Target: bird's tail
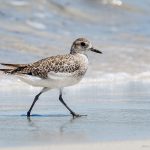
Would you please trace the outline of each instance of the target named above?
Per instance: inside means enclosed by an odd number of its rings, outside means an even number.
[[[4,63],[0,63],[0,65],[6,66],[11,68],[6,69],[4,68],[5,69],[0,69],[0,71],[1,71],[7,74],[13,74],[17,72],[17,71],[21,71],[20,70],[25,68],[27,66],[24,64],[12,64]]]
[[[10,72],[14,69],[0,69],[0,71],[1,71],[7,74],[8,73],[12,73]]]
[[[1,65],[11,67],[15,68],[20,67],[25,67],[27,65],[25,64],[12,64],[4,63],[0,63]]]

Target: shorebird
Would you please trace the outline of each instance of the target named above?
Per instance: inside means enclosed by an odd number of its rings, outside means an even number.
[[[46,58],[30,64],[16,64],[0,63],[0,64],[8,67],[10,68],[0,69],[0,70],[7,74],[15,75],[21,79],[22,81],[27,83],[33,86],[42,87],[43,87],[41,91],[36,95],[32,104],[30,108],[27,113],[27,117],[30,117],[31,112],[36,102],[39,98],[40,95],[45,92],[51,90],[49,89],[54,89],[58,88],[60,92],[59,97],[60,102],[68,109],[73,117],[78,117],[82,116],[78,114],[71,110],[64,100],[63,101],[62,92],[64,87],[71,86],[77,84],[84,76],[88,68],[88,60],[87,55],[86,55],[88,51],[96,52],[101,54],[102,52],[98,50],[93,47],[90,41],[84,38],[77,38],[73,43],[71,47],[70,52],[69,54],[53,56]]]

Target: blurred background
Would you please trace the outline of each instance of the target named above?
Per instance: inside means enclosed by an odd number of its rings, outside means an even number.
[[[0,0],[0,60],[1,62],[16,63],[29,63],[48,56],[67,53],[69,52],[72,43],[76,38],[83,37],[87,38],[92,41],[93,45],[102,51],[104,54],[99,56],[91,53],[89,55],[91,66],[88,72],[87,77],[92,75],[100,78],[96,80],[109,82],[127,80],[150,79],[150,61],[149,57],[150,53],[150,45],[149,47],[150,39],[150,18],[148,14],[150,13],[150,0],[78,0],[74,1],[64,0]]]

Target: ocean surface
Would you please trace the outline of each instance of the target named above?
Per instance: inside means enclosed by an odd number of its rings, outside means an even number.
[[[90,64],[87,74],[80,84],[65,89],[64,94],[66,101],[73,109],[82,114],[87,114],[88,116],[72,120],[69,114],[58,101],[58,92],[56,89],[42,95],[33,111],[34,116],[29,121],[25,116],[26,112],[31,104],[35,95],[39,92],[40,88],[34,88],[18,80],[17,78],[0,73],[0,146],[9,146],[46,144],[57,143],[57,144],[66,143],[92,142],[122,140],[150,139],[150,79],[150,16],[150,0],[78,0],[74,1],[66,0],[0,0],[0,62],[13,63],[30,63],[48,56],[69,53],[72,42],[77,38],[84,37],[92,41],[93,45],[98,49],[102,51],[103,55],[92,53],[88,54]]]

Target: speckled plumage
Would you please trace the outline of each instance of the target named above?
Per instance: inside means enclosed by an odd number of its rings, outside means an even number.
[[[57,72],[64,73],[73,73],[78,71],[78,74],[82,74],[87,70],[87,66],[84,66],[84,61],[82,57],[78,54],[72,55],[73,54],[68,54],[66,55],[62,55],[52,56],[38,61],[34,63],[25,65],[25,64],[18,65],[18,63],[15,67],[15,63],[12,67],[14,67],[15,68],[11,69],[7,72],[5,73],[16,74],[25,74],[39,77],[44,79],[48,78],[48,73],[52,71],[52,72],[59,73]],[[6,64],[6,65],[10,66],[7,64]],[[5,65],[4,63],[3,65]]]
[[[72,73],[80,69],[80,67],[81,69],[83,64],[82,59],[78,54],[75,55],[69,54],[65,55],[61,55],[49,57],[36,62],[31,64],[29,64],[25,66],[18,67],[13,70],[12,71],[13,74],[17,73],[18,74],[25,74],[35,76],[37,76],[44,79],[48,78],[48,73],[52,71],[56,73],[61,72],[68,73]]]

